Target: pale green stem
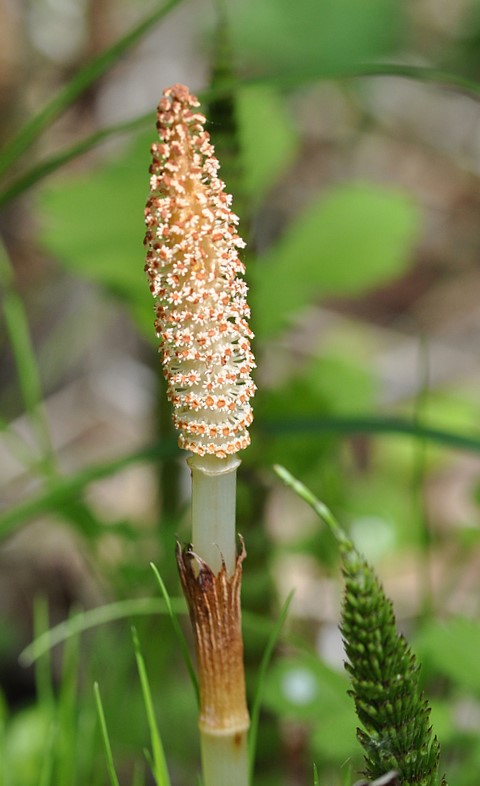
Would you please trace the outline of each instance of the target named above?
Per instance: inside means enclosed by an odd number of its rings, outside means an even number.
[[[200,730],[203,778],[205,786],[249,786],[249,775],[247,741],[247,729],[242,729],[235,732],[220,734],[213,734]]]
[[[221,459],[214,456],[203,456],[195,455],[187,460],[192,473],[192,546],[196,554],[204,560],[215,574],[219,572],[224,561],[228,576],[232,575],[236,567],[237,549],[235,522],[236,486],[236,471],[240,463],[236,455]]]

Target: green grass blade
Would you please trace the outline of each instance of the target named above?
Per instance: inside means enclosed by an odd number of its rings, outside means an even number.
[[[120,784],[115,770],[111,746],[103,708],[98,683],[94,682],[94,695],[97,712],[106,759],[108,775],[110,780],[111,786],[120,786]]]
[[[131,786],[145,786],[145,768],[143,763],[135,762],[134,767]]]
[[[61,508],[66,504],[77,497],[90,483],[110,476],[135,463],[143,461],[164,459],[177,453],[178,449],[173,441],[169,442],[165,441],[132,453],[118,459],[100,464],[87,467],[74,475],[69,477],[56,477],[55,483],[35,497],[26,500],[0,514],[0,539],[5,537],[33,518],[45,513]]]
[[[42,131],[87,88],[100,76],[104,73],[157,22],[167,15],[182,0],[170,0],[162,8],[158,9],[120,40],[85,66],[45,108],[24,126],[4,149],[0,162],[0,174],[10,167],[15,160],[28,148]],[[289,74],[269,74],[240,81],[235,79],[227,80],[212,91],[202,93],[202,99],[206,100],[230,94],[240,86],[263,84],[276,85],[283,87],[294,87],[303,83],[320,79],[394,76],[454,88],[478,100],[480,96],[480,87],[477,82],[450,72],[433,68],[391,63],[369,63],[328,70],[324,68]]]
[[[225,81],[215,87],[198,94],[201,102],[207,102],[230,95],[240,88],[258,85],[272,85],[281,88],[291,88],[320,79],[375,77],[395,77],[427,82],[456,89],[476,100],[480,100],[480,87],[478,83],[452,73],[436,69],[387,63],[367,64],[337,72],[320,71],[293,74],[267,75],[241,80],[234,79]],[[152,123],[152,113],[148,113],[124,123],[116,124],[96,132],[28,170],[18,178],[13,180],[0,195],[0,207],[68,162],[91,149],[101,142],[113,136],[146,127]]]
[[[103,141],[122,134],[131,133],[143,129],[152,128],[154,123],[154,108],[150,112],[140,115],[133,119],[106,127],[95,132],[81,140],[28,169],[17,178],[13,179],[0,194],[0,208],[14,198],[19,196],[31,187],[69,162],[94,148]],[[244,83],[235,80],[218,88],[206,90],[199,94],[199,99],[203,102],[207,102],[218,96],[228,95]]]
[[[38,786],[51,786],[52,782],[54,769],[57,734],[57,725],[55,721],[52,722],[46,738],[44,750],[44,756],[42,765],[40,771]]]
[[[33,143],[41,133],[47,127],[89,87],[110,68],[158,22],[170,12],[182,0],[170,0],[157,9],[110,47],[102,52],[77,73],[63,89],[6,144],[0,157],[0,175],[7,171]]]
[[[353,782],[352,765],[348,764],[343,780],[343,786],[351,786],[352,782]]]
[[[289,607],[293,597],[293,590],[288,596],[282,607],[281,612],[271,633],[267,642],[259,667],[257,683],[251,715],[251,722],[248,743],[249,766],[250,772],[250,783],[253,783],[253,776],[257,743],[260,713],[263,696],[266,675],[272,655],[288,613]]]
[[[23,666],[29,666],[54,647],[70,638],[100,625],[137,615],[163,614],[167,613],[166,604],[162,599],[154,598],[138,598],[111,603],[75,615],[42,633],[21,652],[19,659]],[[186,605],[183,598],[170,598],[171,612],[175,614],[186,613]]]
[[[157,724],[154,711],[152,697],[144,660],[141,651],[138,636],[135,628],[132,628],[132,634],[136,661],[140,679],[150,733],[153,756],[153,774],[157,786],[170,786],[170,781],[164,751]]]
[[[38,702],[44,707],[49,708],[53,716],[53,710],[55,703],[51,663],[50,657],[47,656],[47,650],[45,652],[46,657],[39,657],[36,662],[35,675],[35,680]],[[45,597],[41,596],[34,599],[34,628],[35,640],[39,639],[48,634],[49,625],[48,612],[48,602]]]
[[[56,786],[75,786],[76,776],[77,720],[78,716],[77,695],[78,688],[77,681],[80,654],[79,647],[79,636],[68,638],[63,654],[63,663],[62,676],[57,707],[57,713],[59,733],[56,746],[57,757],[56,778]]]
[[[320,786],[318,771],[317,765],[314,762],[313,767],[313,786]]]
[[[118,135],[136,131],[145,128],[151,127],[154,121],[154,115],[153,111],[128,121],[107,127],[92,134],[28,169],[19,177],[13,180],[0,195],[0,207],[21,194],[37,183],[63,166],[96,146],[105,140]]]
[[[152,569],[159,585],[169,616],[182,653],[183,658],[196,694],[197,703],[198,707],[200,703],[200,694],[198,681],[196,673],[186,640],[178,621],[177,614],[172,605],[170,597],[158,570],[154,564],[150,563]]]
[[[1,786],[11,786],[11,779],[7,756],[7,744],[6,735],[8,711],[7,706],[3,692],[0,690],[0,782]]]
[[[285,435],[330,433],[351,435],[356,434],[398,434],[432,442],[446,447],[469,451],[476,453],[480,452],[480,437],[460,434],[453,432],[421,425],[417,420],[409,420],[397,417],[383,417],[367,414],[363,416],[348,417],[332,417],[278,421],[265,421],[262,427],[268,433]]]
[[[0,416],[0,432],[4,444],[10,452],[25,469],[33,472],[37,472],[38,463],[32,455],[31,447],[17,431],[12,426],[10,423]]]
[[[97,765],[99,744],[98,726],[96,712],[91,702],[85,699],[83,690],[81,688],[78,698],[78,716],[76,736],[77,741],[76,750],[76,770],[75,775],[78,786],[86,785],[91,786],[105,786],[104,779],[99,777],[101,773]]]
[[[3,312],[8,337],[12,350],[18,376],[21,395],[30,422],[31,428],[41,456],[43,468],[50,474],[54,471],[55,464],[48,423],[43,407],[43,401],[42,389],[38,367],[31,339],[26,312],[22,300],[15,288],[13,269],[4,246],[0,243],[0,289],[3,293]]]
[[[154,766],[151,752],[147,749],[144,749],[143,751],[145,759],[149,768],[153,773]]]
[[[346,79],[370,77],[395,77],[437,85],[442,87],[455,89],[476,101],[480,100],[480,86],[478,82],[458,74],[440,69],[399,63],[377,62],[379,63],[367,63],[351,64],[340,67],[336,66],[329,69],[322,64],[319,68],[308,70],[288,73],[284,72],[262,76],[249,80],[249,84],[259,84],[264,83],[277,85],[281,87],[295,87],[301,84],[320,79]]]

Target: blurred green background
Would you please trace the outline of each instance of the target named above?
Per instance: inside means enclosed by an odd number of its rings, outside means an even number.
[[[142,749],[150,743],[130,630],[133,621],[138,629],[173,784],[191,784],[198,770],[195,698],[167,616],[151,613],[162,606],[149,562],[155,561],[173,598],[180,594],[173,557],[175,537],[188,538],[189,477],[171,429],[153,330],[153,306],[143,272],[143,209],[148,193],[149,144],[155,140],[155,107],[165,86],[181,81],[198,93],[248,247],[245,255],[257,361],[254,429],[239,474],[238,525],[247,542],[243,592],[249,693],[253,697],[262,651],[286,595],[296,592],[266,681],[255,784],[311,784],[314,762],[322,785],[341,786],[354,782],[361,764],[338,627],[341,587],[336,549],[308,509],[277,482],[270,466],[282,462],[332,508],[379,574],[418,656],[450,783],[476,786],[480,754],[479,510],[480,166],[479,126],[480,14],[477,0],[362,0],[248,0],[153,3],[145,0],[0,0],[0,230],[2,234],[0,352],[0,681],[4,697],[0,714],[0,785],[104,784],[108,780],[91,686],[99,682],[120,783],[151,783]],[[69,617],[117,602],[119,621],[103,623],[41,657],[36,667],[19,666],[18,655],[38,632]]]

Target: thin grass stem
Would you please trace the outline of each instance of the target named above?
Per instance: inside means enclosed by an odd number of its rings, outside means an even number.
[[[120,784],[115,769],[110,741],[102,702],[98,683],[94,682],[94,693],[95,701],[102,739],[106,758],[107,768],[111,786],[120,786]]]
[[[167,611],[171,621],[187,669],[195,692],[198,707],[200,703],[200,693],[198,680],[186,640],[178,621],[177,614],[173,606],[172,601],[164,583],[158,570],[154,564],[150,563],[152,569],[159,585]],[[181,610],[185,611],[183,605]]]
[[[42,388],[38,366],[31,338],[26,311],[21,298],[15,288],[13,268],[4,245],[0,243],[0,286],[3,291],[3,311],[7,333],[12,350],[18,376],[20,390],[22,398],[29,420],[32,432],[42,459],[40,467],[48,475],[54,474],[56,462],[51,440],[49,426],[43,404]]]
[[[144,764],[139,762],[135,762],[134,766],[131,786],[145,786],[145,769]]]
[[[8,762],[7,751],[7,724],[8,710],[5,698],[3,692],[0,690],[0,780],[1,786],[11,786],[11,776]]]
[[[77,678],[79,663],[79,637],[73,637],[67,640],[63,656],[63,669],[57,711],[59,733],[57,743],[57,757],[56,780],[57,786],[74,786],[76,779],[76,770],[75,761],[77,726]]]
[[[29,666],[54,647],[72,637],[95,627],[135,615],[146,615],[167,613],[186,613],[186,605],[183,598],[170,598],[171,612],[167,608],[164,600],[156,598],[137,598],[112,603],[89,610],[73,616],[41,634],[36,638],[20,653],[19,659],[23,666]]]
[[[325,522],[339,545],[348,551],[353,550],[353,544],[340,526],[333,514],[325,504],[316,498],[314,494],[300,481],[293,476],[283,466],[275,465],[274,470],[278,477],[312,508],[321,520]]]
[[[51,660],[47,655],[48,651],[44,652],[45,657],[39,657],[36,661],[35,675],[36,689],[39,703],[44,707],[48,707],[53,715],[54,702],[54,691],[52,680]],[[42,596],[34,599],[34,625],[35,641],[48,633],[49,624],[48,615],[48,602],[46,598]]]
[[[32,455],[32,451],[31,447],[27,442],[15,429],[8,421],[0,416],[0,432],[3,442],[10,452],[25,469],[34,473],[39,472],[39,462]]]
[[[39,777],[38,786],[51,786],[53,777],[55,758],[55,745],[58,734],[57,724],[55,720],[52,720],[46,739],[45,743],[43,761]]]
[[[287,419],[281,422],[265,420],[262,427],[269,434],[295,435],[308,433],[314,436],[320,433],[329,433],[350,435],[355,434],[384,435],[397,434],[419,439],[424,439],[447,448],[459,449],[475,453],[480,452],[480,437],[471,436],[426,426],[413,420],[399,417],[379,416],[367,414],[361,416],[325,417],[294,419]]]
[[[248,746],[249,769],[250,775],[250,783],[253,784],[253,779],[255,759],[257,745],[260,714],[267,671],[273,654],[274,648],[278,640],[287,616],[294,593],[293,590],[288,596],[284,603],[277,621],[268,639],[259,668],[256,688],[251,715],[251,719]]]
[[[146,128],[151,124],[152,114],[148,113],[131,120],[120,123],[101,129],[28,169],[21,175],[10,183],[0,194],[0,207],[17,197],[33,186],[71,161],[111,138]]]
[[[170,786],[170,780],[167,767],[165,755],[155,716],[150,686],[143,656],[141,650],[136,628],[132,627],[132,635],[135,655],[149,727],[153,757],[153,773],[157,786]]]
[[[413,518],[417,525],[416,529],[420,534],[420,555],[421,563],[419,571],[419,578],[421,585],[421,615],[424,619],[429,617],[433,608],[433,587],[431,565],[431,548],[432,534],[429,526],[428,515],[424,499],[424,492],[427,469],[428,445],[424,438],[416,440],[412,471],[412,498]],[[418,371],[419,380],[418,391],[415,399],[413,417],[415,425],[420,426],[427,408],[430,383],[430,370],[428,348],[424,337],[419,344]]]

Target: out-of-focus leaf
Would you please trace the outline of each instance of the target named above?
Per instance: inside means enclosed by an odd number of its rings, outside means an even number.
[[[237,94],[237,107],[242,154],[242,160],[244,176],[244,188],[249,197],[258,202],[261,198],[291,163],[296,150],[298,141],[294,126],[287,114],[286,108],[277,90],[273,86],[260,85],[240,89]]]
[[[15,715],[7,730],[5,742],[5,758],[8,763],[8,772],[11,783],[33,783],[38,782],[38,774],[41,768],[46,744],[50,736],[50,730],[52,719],[46,707],[38,705],[25,708]]]
[[[295,718],[299,720],[319,720],[325,715],[329,715],[340,708],[348,708],[354,725],[353,706],[347,694],[348,681],[344,675],[333,670],[316,657],[308,653],[302,653],[295,656],[281,659],[271,669],[265,685],[264,701],[269,708],[284,717]]]
[[[126,303],[145,334],[153,338],[153,305],[143,273],[144,257],[142,243],[144,231],[143,210],[148,194],[149,143],[154,137],[149,135],[148,140],[143,136],[116,160],[95,172],[62,180],[48,186],[40,195],[44,243],[61,263],[79,275],[97,282]]]
[[[363,0],[361,4],[354,0],[295,0],[264,0],[260,2],[250,0],[236,5],[234,32],[237,47],[243,59],[279,72],[289,71],[294,73],[303,69],[323,69],[328,72],[350,64],[377,57],[389,51],[398,44],[402,27],[401,6],[393,0]]]
[[[415,649],[421,659],[438,673],[452,681],[456,686],[466,690],[469,694],[474,693],[478,698],[480,694],[480,671],[478,657],[480,650],[480,624],[475,620],[459,617],[450,620],[445,624],[434,620],[424,627],[415,642]]]
[[[316,491],[324,473],[329,471],[329,462],[324,461],[326,455],[335,453],[338,442],[335,435],[325,430],[321,436],[315,429],[295,430],[288,431],[288,424],[294,424],[304,420],[314,424],[316,419],[332,417],[348,410],[349,402],[351,412],[353,400],[360,411],[369,410],[373,403],[373,384],[368,370],[351,358],[343,360],[337,357],[332,356],[314,360],[300,369],[279,388],[259,390],[256,404],[256,417],[259,424],[280,423],[284,426],[277,435],[274,428],[269,429],[269,440],[261,448],[263,459],[266,463],[286,463],[298,474],[309,479]]]
[[[335,709],[334,715],[326,716],[316,725],[312,735],[311,744],[314,755],[323,761],[337,762],[339,767],[347,760],[354,759],[356,763],[355,771],[359,770],[360,757],[355,737],[355,717],[351,707],[343,706]],[[351,780],[345,783],[352,784]]]
[[[331,761],[347,757],[356,751],[357,747],[355,737],[355,717],[352,703],[347,694],[348,682],[345,676],[333,670],[311,654],[303,653],[294,657],[283,659],[275,664],[267,679],[265,691],[265,705],[281,717],[307,722],[313,729],[313,743],[316,753]]]
[[[258,334],[262,338],[272,335],[288,323],[289,318],[309,304],[325,296],[353,296],[384,283],[404,270],[408,264],[419,221],[416,207],[408,197],[401,193],[374,185],[351,185],[338,187],[314,203],[293,221],[277,244],[258,263],[253,271],[251,300]]]

